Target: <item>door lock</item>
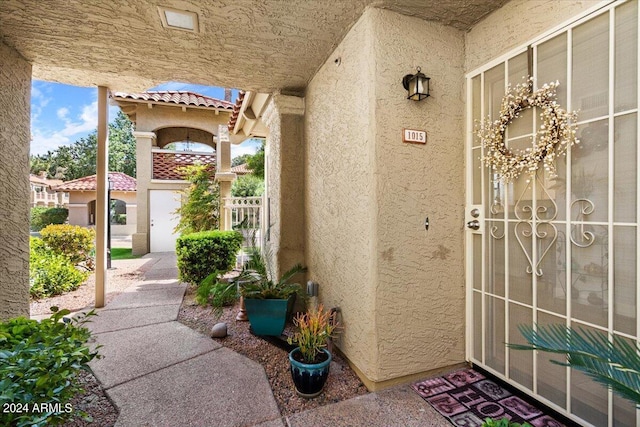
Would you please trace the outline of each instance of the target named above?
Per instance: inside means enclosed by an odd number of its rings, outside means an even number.
[[[480,222],[477,220],[473,220],[468,222],[467,223],[467,227],[470,229],[474,230],[478,230],[480,227]]]

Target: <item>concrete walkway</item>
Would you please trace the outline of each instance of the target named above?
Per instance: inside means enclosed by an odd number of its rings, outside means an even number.
[[[119,295],[103,309],[97,310],[98,314],[89,325],[94,334],[96,344],[102,345],[100,352],[104,357],[91,363],[92,370],[120,411],[116,426],[200,426],[205,427],[218,426],[300,427],[305,426],[449,426],[448,422],[437,413],[407,386],[399,387],[367,395],[283,418],[280,414],[262,366],[222,346],[210,338],[179,323],[177,317],[186,286],[178,282],[175,253],[146,255],[150,260],[144,266],[144,279]]]

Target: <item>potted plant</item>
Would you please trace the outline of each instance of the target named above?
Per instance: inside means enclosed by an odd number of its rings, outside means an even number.
[[[321,393],[329,374],[330,364],[332,358],[331,354],[327,349],[327,342],[333,335],[337,326],[332,320],[330,312],[325,312],[323,306],[319,305],[316,309],[310,310],[305,313],[299,313],[294,319],[294,324],[300,329],[294,335],[288,339],[289,344],[297,343],[297,347],[289,353],[290,367],[293,381],[298,395],[307,398],[312,398],[317,396]]]
[[[277,280],[273,278],[268,260],[270,253],[267,247],[264,257],[259,248],[253,247],[248,249],[250,258],[245,264],[242,272],[236,280],[241,294],[253,333],[259,335],[279,336],[283,332],[288,316],[292,311],[296,295],[303,296],[301,284],[289,282],[296,275],[307,270],[301,264],[297,264],[287,271]]]

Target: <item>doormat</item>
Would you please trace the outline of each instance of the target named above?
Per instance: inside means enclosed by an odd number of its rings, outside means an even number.
[[[413,384],[412,388],[435,409],[450,421],[454,426],[481,427],[486,418],[500,419],[505,417],[514,422],[522,423],[526,422],[535,427],[564,427],[564,425],[526,401],[520,398],[473,369],[464,369],[439,377],[430,379]]]

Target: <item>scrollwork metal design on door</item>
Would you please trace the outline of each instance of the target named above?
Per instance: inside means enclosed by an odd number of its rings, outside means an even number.
[[[591,246],[595,241],[595,236],[593,232],[586,230],[584,222],[580,222],[572,227],[570,238],[571,243],[577,247],[584,248]],[[576,221],[584,221],[586,216],[592,214],[595,210],[595,205],[590,199],[581,198],[573,201],[571,204],[572,212],[574,206],[578,206],[579,208],[576,218]],[[578,230],[578,235],[574,237],[573,227]]]
[[[514,228],[514,234],[529,264],[526,269],[527,273],[531,274],[535,273],[539,277],[543,275],[541,266],[544,259],[549,252],[553,248],[558,235],[557,227],[553,223],[557,216],[557,205],[536,173],[535,178],[529,179],[514,207],[514,212],[518,221]],[[534,262],[533,246],[531,244],[531,251],[528,251],[521,236],[525,238],[532,238],[535,236],[541,242],[549,238],[550,240],[545,248],[540,244],[538,251],[540,254]],[[535,179],[536,187],[541,189],[543,197],[534,204],[532,200],[525,200],[524,197],[531,188],[531,193],[534,194],[532,188]],[[548,204],[541,204],[542,199]],[[548,227],[548,231],[544,230]]]

